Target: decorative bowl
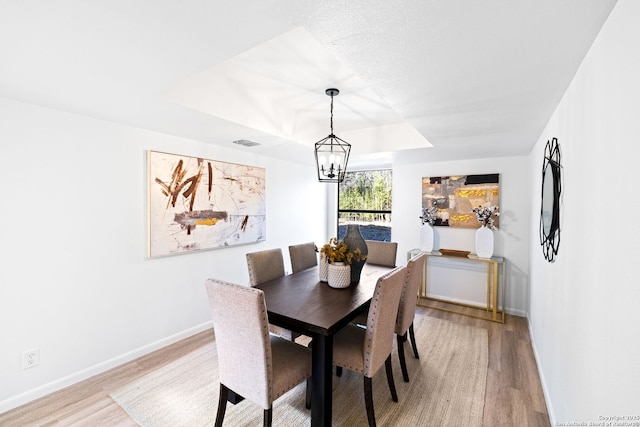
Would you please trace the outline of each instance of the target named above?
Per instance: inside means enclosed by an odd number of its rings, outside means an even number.
[[[439,252],[443,254],[443,255],[461,257],[466,257],[472,252],[468,251],[449,249],[441,249],[443,248],[439,249]]]

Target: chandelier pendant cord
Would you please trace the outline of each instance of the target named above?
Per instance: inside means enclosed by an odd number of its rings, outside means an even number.
[[[330,118],[330,125],[331,135],[332,137],[334,133],[333,130],[333,106],[334,96],[335,95],[331,94],[331,106],[330,111],[331,109]]]

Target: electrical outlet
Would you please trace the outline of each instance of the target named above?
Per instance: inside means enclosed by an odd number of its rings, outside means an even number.
[[[22,362],[22,366],[23,370],[26,369],[32,368],[38,365],[40,360],[40,351],[38,347],[34,349],[28,350],[23,352]]]

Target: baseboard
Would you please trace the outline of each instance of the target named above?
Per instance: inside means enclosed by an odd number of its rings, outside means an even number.
[[[11,397],[0,402],[0,414],[28,403],[42,397],[99,374],[167,346],[213,327],[212,320],[136,349],[64,377]]]
[[[515,316],[520,317],[528,317],[528,315],[526,311],[522,310],[507,308],[506,307],[505,312],[506,314]]]
[[[526,316],[529,333],[532,348],[537,367],[539,377],[541,384],[549,418],[550,425],[553,426],[557,425],[556,422],[555,412],[551,401],[549,392],[546,383],[543,370],[540,362],[540,358],[538,353],[533,332],[531,328],[531,323],[527,312]]]

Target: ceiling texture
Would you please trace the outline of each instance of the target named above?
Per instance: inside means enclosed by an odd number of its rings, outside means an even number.
[[[335,86],[341,92],[334,100],[334,132],[352,145],[351,167],[387,167],[393,160],[422,162],[527,155],[540,135],[617,0],[349,0],[233,0],[0,0],[0,96],[159,132],[302,163],[314,163],[312,144],[330,134],[330,99],[324,91]],[[254,147],[234,146],[232,141],[245,139],[260,143]]]

